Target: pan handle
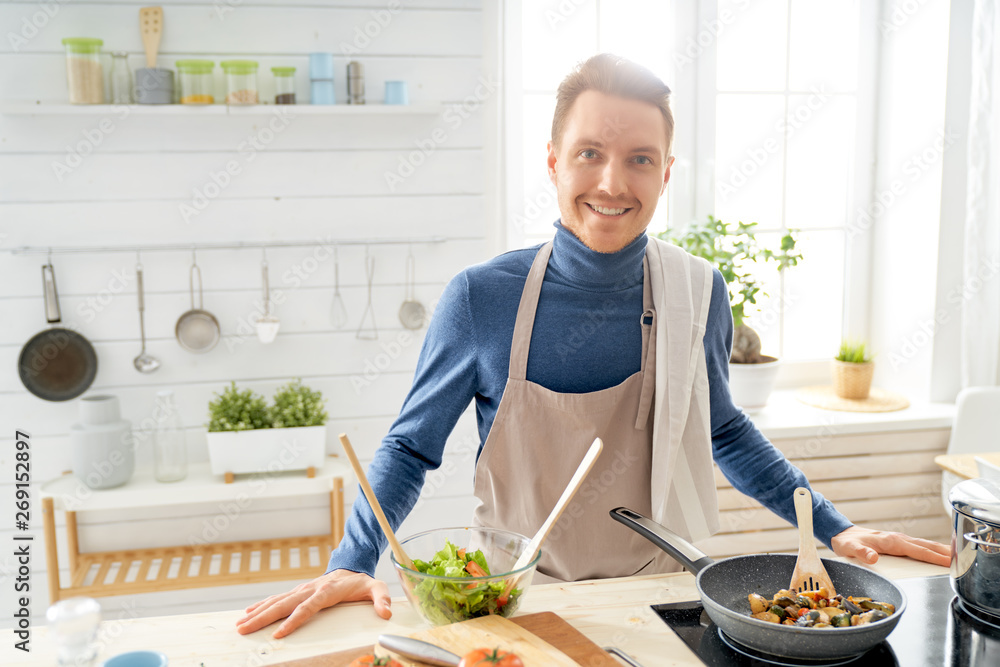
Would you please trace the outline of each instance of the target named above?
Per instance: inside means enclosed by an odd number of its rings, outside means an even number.
[[[624,507],[619,507],[610,511],[610,517],[635,531],[669,554],[686,567],[692,574],[697,574],[702,570],[712,564],[714,560],[677,534],[651,519]]]
[[[43,287],[46,315],[47,323],[54,324],[61,322],[61,318],[54,272],[52,265],[50,263],[42,266]]]

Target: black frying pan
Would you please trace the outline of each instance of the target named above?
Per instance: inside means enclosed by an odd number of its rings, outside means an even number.
[[[65,401],[75,398],[87,390],[95,379],[97,371],[97,357],[92,345],[82,335],[72,330],[55,326],[35,334],[23,347],[18,360],[18,370],[21,381],[32,394],[49,401]],[[61,322],[54,272],[51,263],[42,266],[43,286],[47,322],[51,325]]]
[[[789,587],[797,556],[778,554],[747,555],[716,561],[658,523],[626,508],[620,507],[610,511],[612,518],[641,534],[680,562],[697,577],[696,582],[703,606],[714,623],[729,637],[750,648],[772,655],[795,659],[835,659],[859,656],[882,642],[895,627],[906,607],[906,596],[893,582],[867,569],[846,563],[822,559],[838,594],[862,596],[893,604],[896,608],[895,613],[883,620],[861,626],[830,629],[789,626],[765,622],[751,617],[748,594],[756,593],[770,599],[777,591]]]

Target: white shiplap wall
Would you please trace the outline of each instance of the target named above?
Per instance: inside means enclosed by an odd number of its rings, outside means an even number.
[[[414,105],[441,105],[439,113],[400,115],[295,115],[266,141],[269,116],[124,113],[47,115],[0,112],[0,448],[0,546],[0,627],[10,627],[13,608],[13,434],[17,428],[32,433],[32,480],[45,481],[71,467],[68,430],[77,417],[77,401],[51,404],[26,392],[16,375],[16,359],[25,340],[45,326],[39,268],[45,257],[8,252],[19,246],[75,246],[444,237],[444,242],[414,245],[418,299],[431,305],[454,273],[493,254],[503,220],[497,205],[499,79],[498,2],[473,0],[342,0],[163,2],[165,23],[159,66],[189,57],[257,59],[262,100],[271,95],[271,65],[298,66],[298,99],[308,99],[308,52],[334,52],[338,102],[346,100],[345,64],[353,58],[365,64],[369,103],[380,103],[385,79],[405,79]],[[267,395],[294,376],[323,391],[330,411],[329,450],[337,452],[336,433],[349,432],[363,459],[368,459],[395,416],[411,380],[423,332],[404,343],[396,312],[404,297],[406,245],[370,245],[376,263],[373,299],[380,340],[358,341],[355,334],[365,303],[364,246],[339,246],[341,286],[350,322],[340,331],[331,324],[334,261],[317,248],[281,248],[268,251],[272,290],[280,292],[281,333],[268,347],[244,332],[261,294],[259,250],[205,250],[197,253],[205,288],[205,307],[218,317],[225,339],[209,355],[186,354],[173,339],[174,321],[188,306],[189,252],[143,252],[148,349],[164,363],[154,375],[140,375],[131,365],[140,348],[133,253],[58,254],[53,257],[65,325],[78,330],[96,346],[100,371],[89,393],[113,393],[120,398],[124,417],[137,424],[151,412],[156,391],[174,387],[182,407],[192,460],[207,459],[203,426],[210,397],[232,380]],[[129,50],[132,68],[143,66],[137,2],[44,3],[0,2],[0,102],[66,103],[63,36],[101,36],[107,50]],[[453,435],[447,470],[435,474],[424,499],[400,533],[469,521],[475,425],[470,412]],[[88,550],[178,541],[216,509],[185,506],[178,516],[143,516],[131,511],[81,517],[81,547]],[[289,582],[102,599],[109,617],[235,609],[294,584]],[[321,532],[329,526],[324,496],[254,505],[221,540]],[[31,569],[32,612],[40,625],[48,600],[39,502],[35,495],[31,529],[37,539]],[[233,159],[241,171],[202,211],[185,219],[180,207]],[[435,145],[421,165],[393,190],[383,176],[429,141]],[[356,380],[380,354],[392,361],[362,388]],[[357,45],[361,52],[343,56],[343,44]],[[388,581],[395,579],[383,561],[379,574]],[[266,146],[248,151],[253,136]],[[59,516],[60,550],[66,548]],[[67,174],[58,163],[77,165]],[[371,41],[357,38],[367,27]]]

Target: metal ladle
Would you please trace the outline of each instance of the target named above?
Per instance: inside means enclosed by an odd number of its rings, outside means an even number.
[[[144,293],[142,269],[142,263],[137,263],[136,271],[137,273],[137,283],[138,305],[142,348],[140,353],[134,360],[134,365],[137,370],[142,373],[151,373],[158,369],[160,365],[160,361],[150,354],[146,352],[146,343],[144,327]]]
[[[426,318],[426,311],[424,307],[415,297],[415,259],[412,254],[412,247],[406,260],[406,292],[405,299],[400,308],[398,316],[400,321],[405,328],[415,330],[422,328]]]

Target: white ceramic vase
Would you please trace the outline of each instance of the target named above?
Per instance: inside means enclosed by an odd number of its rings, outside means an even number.
[[[730,390],[734,403],[750,415],[760,411],[766,404],[768,398],[774,386],[780,363],[775,357],[763,356],[767,361],[760,363],[751,364],[729,363],[730,382]]]
[[[105,489],[120,486],[130,479],[134,471],[134,441],[130,422],[121,418],[118,397],[109,395],[96,395],[82,398],[79,403],[79,423],[71,425],[70,436],[74,474],[91,489]]]

